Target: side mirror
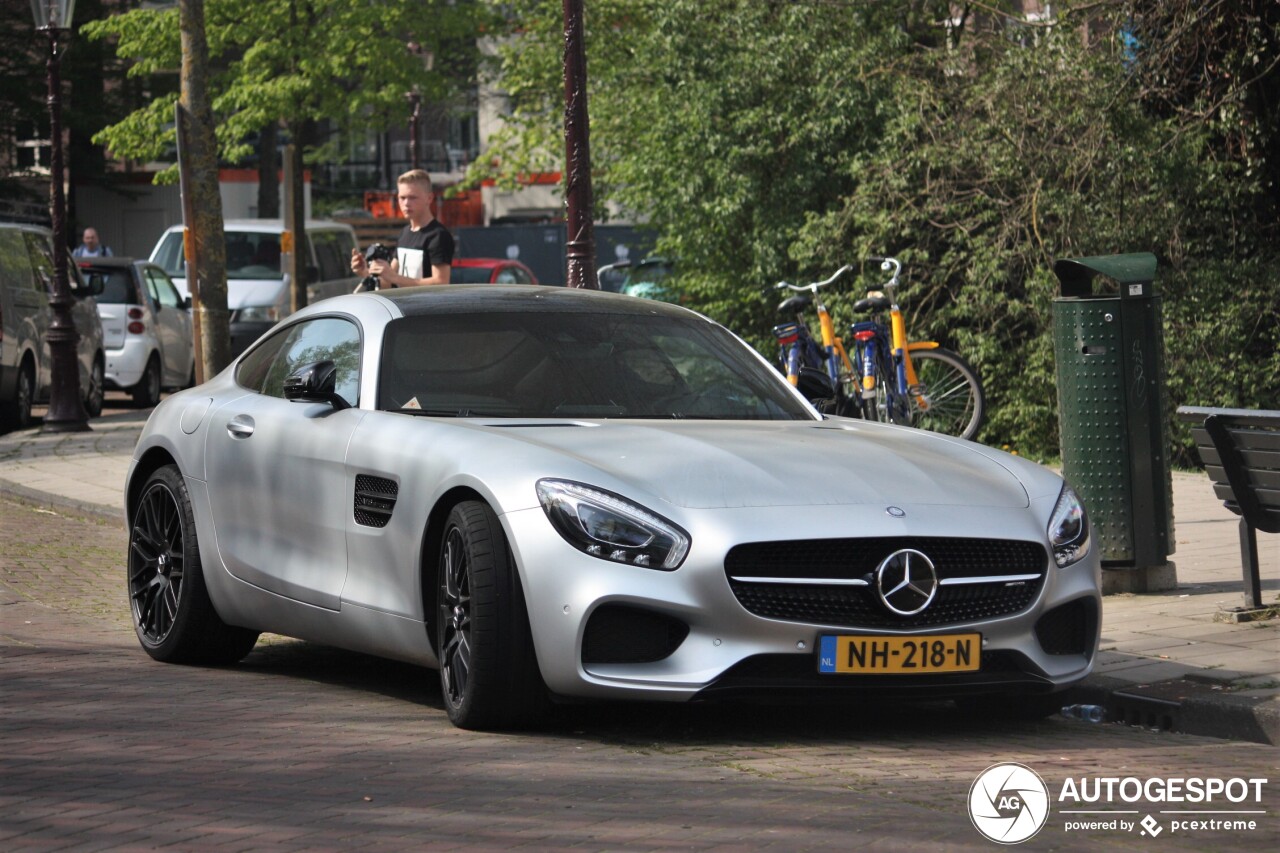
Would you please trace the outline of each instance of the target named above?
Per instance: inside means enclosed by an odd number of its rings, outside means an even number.
[[[193,305],[192,297],[188,295],[188,296],[182,298],[180,305],[183,309],[188,310],[188,311],[192,309]]]
[[[285,378],[283,389],[285,398],[292,401],[305,402],[326,402],[331,404],[335,410],[350,408],[350,404],[336,393],[336,365],[331,359],[303,365]]]
[[[798,379],[797,390],[820,411],[825,413],[831,408],[837,396],[835,387],[829,375],[823,370],[812,367],[802,367]]]

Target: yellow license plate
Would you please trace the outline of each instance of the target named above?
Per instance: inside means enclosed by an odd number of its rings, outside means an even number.
[[[922,674],[977,671],[980,667],[981,635],[977,633],[919,636],[823,636],[819,638],[819,671],[823,673],[890,674]]]

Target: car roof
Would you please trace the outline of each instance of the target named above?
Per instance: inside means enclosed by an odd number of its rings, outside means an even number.
[[[77,265],[83,268],[92,267],[115,268],[123,268],[137,264],[153,265],[145,259],[136,259],[129,257],[109,256],[111,257],[96,257],[76,258]]]
[[[283,232],[285,226],[282,219],[228,219],[223,222],[224,231],[231,230],[253,233],[270,233],[274,234]],[[353,230],[348,224],[324,220],[307,220],[304,227],[309,230],[333,230],[344,231]],[[166,228],[166,233],[183,230],[184,225],[178,224]]]
[[[656,315],[699,317],[696,313],[677,306],[599,290],[535,285],[475,284],[450,284],[379,291],[375,297],[388,299],[406,316],[451,313],[497,312],[506,311],[595,312],[615,314]],[[334,299],[368,299],[368,293]],[[326,300],[323,304],[339,307],[333,300]]]
[[[0,223],[0,228],[23,230],[42,234],[46,236],[51,236],[52,232],[48,227],[32,223],[16,222],[11,222],[5,221]]]

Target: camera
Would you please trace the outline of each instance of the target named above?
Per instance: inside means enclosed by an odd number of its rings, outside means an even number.
[[[390,262],[396,258],[395,250],[375,241],[366,248],[364,255],[366,263],[374,261],[379,261]]]
[[[364,258],[367,263],[374,261],[392,262],[396,257],[395,250],[377,242],[368,245],[364,253]],[[379,289],[379,276],[371,274],[362,279],[357,292],[375,291]]]

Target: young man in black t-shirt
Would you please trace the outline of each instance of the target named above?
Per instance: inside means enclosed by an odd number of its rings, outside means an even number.
[[[351,267],[356,275],[363,277],[371,274],[378,277],[380,289],[409,287],[449,283],[454,250],[454,241],[450,233],[431,213],[431,204],[434,196],[429,174],[423,169],[408,171],[398,179],[398,199],[400,208],[409,221],[397,240],[397,258],[390,262],[377,260],[367,263],[359,250],[352,250]]]

